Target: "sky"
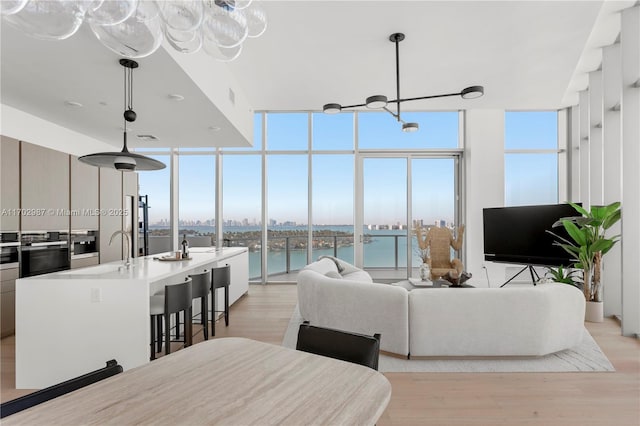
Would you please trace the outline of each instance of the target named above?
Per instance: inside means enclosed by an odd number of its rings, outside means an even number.
[[[366,158],[362,160],[364,195],[364,224],[393,224],[406,222],[407,172],[411,169],[413,218],[430,223],[442,219],[452,221],[454,212],[455,166],[452,158]],[[332,114],[313,113],[311,120],[312,168],[313,224],[353,224],[354,158],[352,153],[339,152],[354,150],[354,113]],[[306,152],[309,142],[309,118],[307,113],[267,113],[266,142],[268,151],[295,151],[291,153],[275,152],[267,156],[267,198],[269,209],[268,219],[306,224],[308,220],[309,162]],[[421,130],[412,134],[400,131],[400,125],[390,114],[383,112],[360,112],[358,116],[358,143],[361,150],[395,150],[400,153],[407,149],[458,148],[458,112],[405,112],[402,116],[405,121],[418,122]],[[223,155],[223,215],[225,220],[261,221],[262,131],[261,114],[256,114],[254,122],[254,148],[232,149],[244,155]],[[505,158],[505,205],[544,204],[557,203],[557,154],[523,153],[506,153]],[[179,156],[179,216],[181,220],[206,220],[215,217],[215,155],[189,156]],[[505,149],[557,149],[557,112],[505,112]],[[150,223],[169,218],[169,167],[161,171],[140,174],[140,193],[150,195]],[[169,156],[152,156],[168,164]]]

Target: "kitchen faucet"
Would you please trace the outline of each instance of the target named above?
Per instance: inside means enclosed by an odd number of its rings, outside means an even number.
[[[115,237],[119,234],[123,235],[124,242],[125,240],[126,242],[126,258],[124,264],[124,266],[128,269],[129,269],[131,265],[130,256],[131,240],[129,235],[127,231],[121,230],[117,230],[112,234],[109,243],[110,246],[112,244],[114,237]]]

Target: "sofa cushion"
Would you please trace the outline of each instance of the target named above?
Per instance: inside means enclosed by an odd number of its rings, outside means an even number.
[[[312,263],[305,266],[302,270],[311,270],[319,273],[323,275],[330,271],[335,271],[333,272],[339,273],[338,269],[335,262],[328,258],[324,258]]]
[[[318,257],[318,260],[327,259],[329,259],[335,263],[336,267],[338,272],[341,273],[344,271],[344,268],[341,263],[340,260],[334,257],[326,255],[325,255]]]
[[[312,270],[326,276],[333,278],[340,278],[333,275],[326,275],[330,270],[340,274],[342,278],[348,279],[350,280],[371,283],[374,281],[369,274],[363,270],[349,263],[331,256],[321,256],[317,261],[305,266],[302,270]]]
[[[362,270],[358,270],[353,272],[345,274],[342,275],[343,278],[350,280],[362,282],[373,283],[373,279],[372,278],[368,273]]]
[[[330,278],[341,279],[343,278],[341,274],[340,273],[336,271],[331,270],[329,271],[328,271],[324,274],[325,276]]]

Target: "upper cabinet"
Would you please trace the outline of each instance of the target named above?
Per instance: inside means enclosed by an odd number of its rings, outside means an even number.
[[[19,141],[7,137],[1,136],[0,143],[0,204],[3,211],[0,217],[0,231],[18,231],[20,224],[20,217],[19,213],[20,201],[20,188],[19,186],[20,166]]]
[[[69,154],[64,153],[28,143],[21,142],[21,185],[22,231],[51,231],[68,230],[70,225],[69,218],[70,196],[69,173]]]
[[[71,230],[97,230],[99,227],[99,215],[97,214],[99,206],[99,168],[80,162],[76,156],[71,156],[70,166],[71,208]]]

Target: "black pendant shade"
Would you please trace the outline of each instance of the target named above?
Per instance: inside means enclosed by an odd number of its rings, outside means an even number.
[[[382,109],[388,112],[402,124],[402,130],[405,132],[415,132],[419,128],[418,123],[408,123],[401,119],[401,110],[400,105],[402,102],[454,96],[460,96],[464,99],[473,99],[483,96],[484,92],[484,87],[479,85],[467,87],[459,92],[436,95],[432,95],[410,98],[400,98],[400,91],[399,51],[399,44],[406,36],[401,33],[394,33],[389,36],[389,40],[395,44],[396,74],[396,99],[389,101],[385,95],[377,95],[369,96],[364,103],[344,106],[337,103],[328,103],[323,106],[323,112],[330,114],[335,114],[340,112],[345,109],[364,107],[371,109]],[[387,108],[387,104],[395,104],[397,113]]]
[[[126,123],[136,121],[137,115],[132,107],[132,93],[133,69],[138,68],[138,63],[130,59],[120,59],[119,63],[125,68],[125,111],[123,115],[125,119],[123,137],[123,149],[119,152],[105,152],[86,155],[78,158],[80,161],[93,166],[111,168],[122,171],[142,171],[158,170],[166,168],[165,164],[157,160],[142,155],[129,152],[127,146],[127,134]]]

